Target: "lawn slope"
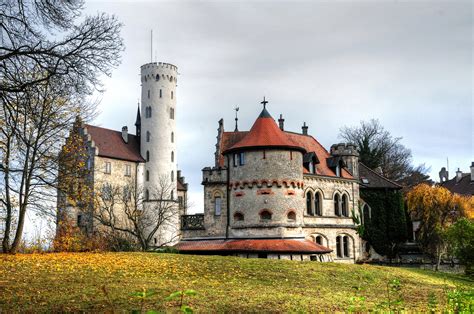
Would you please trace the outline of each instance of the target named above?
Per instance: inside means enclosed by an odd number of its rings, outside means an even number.
[[[164,301],[165,297],[176,290],[193,289],[198,295],[184,299],[197,312],[221,312],[330,311],[356,309],[361,310],[382,309],[387,301],[387,283],[395,279],[400,281],[402,305],[407,310],[429,310],[429,300],[440,308],[446,303],[446,291],[456,289],[473,289],[474,283],[463,276],[440,274],[429,271],[361,265],[346,265],[331,263],[301,262],[209,256],[196,256],[173,254],[135,253],[58,253],[60,254],[0,255],[0,312],[20,311],[44,312],[55,311],[128,311],[140,308],[140,299],[131,295],[139,290],[155,291],[154,295],[144,301],[144,308],[171,312],[177,304],[173,301]],[[397,297],[392,293],[391,298]]]

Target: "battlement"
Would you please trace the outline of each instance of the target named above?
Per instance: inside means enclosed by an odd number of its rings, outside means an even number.
[[[147,82],[168,82],[176,84],[177,82],[177,76],[178,74],[176,66],[168,63],[158,62],[159,63],[149,63],[141,66],[141,79],[142,83]]]
[[[354,144],[348,143],[339,143],[337,144],[333,144],[330,149],[330,152],[332,156],[359,156],[359,153],[357,152],[357,148]]]
[[[151,62],[153,63],[148,63],[141,66],[141,70],[143,71],[145,69],[150,69],[165,68],[170,69],[177,72],[178,68],[174,65],[169,63],[161,62]]]
[[[219,167],[215,167],[211,168],[212,167],[207,167],[203,169],[202,168],[203,176],[203,184],[210,183],[226,183],[227,177],[227,172],[226,168]]]

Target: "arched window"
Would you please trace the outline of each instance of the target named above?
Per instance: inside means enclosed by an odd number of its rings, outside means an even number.
[[[150,90],[148,90],[147,95],[148,98],[150,98]]]
[[[160,80],[160,76],[158,73],[156,76],[156,81],[159,81]]]
[[[150,142],[151,136],[151,134],[148,130],[146,133],[146,142]]]
[[[146,161],[149,162],[150,160],[150,154],[148,150],[146,153]]]
[[[306,203],[307,215],[313,215],[312,202],[312,195],[311,191],[308,191],[306,194]]]
[[[370,222],[371,215],[370,214],[370,209],[368,205],[369,204],[365,204],[363,207],[363,223],[366,224]]]
[[[220,196],[215,196],[214,201],[214,214],[217,215],[221,215],[222,200]]]
[[[342,199],[342,216],[348,217],[349,216],[348,203],[348,198],[346,194],[343,194]]]
[[[170,108],[170,119],[174,119],[175,117],[175,113],[174,108]]]
[[[174,132],[171,132],[171,143],[174,143]]]
[[[149,181],[149,170],[146,170],[146,181]]]
[[[337,193],[335,193],[334,198],[334,212],[336,216],[341,216],[340,205],[340,195]]]
[[[348,236],[344,236],[343,239],[343,251],[344,257],[348,257],[350,256],[349,253],[349,238]]]
[[[174,190],[171,190],[170,197],[171,200],[174,200]]]
[[[148,201],[149,201],[150,197],[149,196],[149,191],[150,190],[146,189],[145,194],[145,200]]]
[[[244,215],[242,213],[238,212],[236,212],[233,217],[234,217],[234,221],[244,221]]]
[[[173,91],[171,91],[171,99],[173,99],[173,95],[174,97],[173,92]]]
[[[287,219],[292,221],[296,221],[296,213],[294,211],[290,211],[287,215]]]
[[[317,244],[321,245],[323,244],[323,240],[322,236],[318,235],[320,236],[316,236],[315,241]]]
[[[171,162],[174,162],[174,153],[172,150],[171,155]]]
[[[261,220],[270,220],[272,219],[272,215],[269,211],[265,210],[261,212],[260,215]]]
[[[160,88],[159,94],[159,98],[162,98],[162,91]]]
[[[171,171],[171,182],[174,182],[174,171]]]
[[[148,111],[148,116],[149,118],[152,117],[152,107],[150,107],[152,106],[148,107],[149,113]]]
[[[343,257],[341,247],[341,236],[337,236],[336,239],[336,254],[338,258],[342,258]]]
[[[315,214],[318,216],[322,216],[321,199],[321,195],[318,191],[316,194],[315,192],[315,198],[314,202]]]

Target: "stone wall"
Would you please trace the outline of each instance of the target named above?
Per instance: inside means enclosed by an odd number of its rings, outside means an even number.
[[[230,196],[230,216],[231,236],[240,237],[264,236],[269,237],[294,235],[301,234],[300,227],[303,221],[303,214],[301,210],[304,204],[304,198],[302,164],[302,153],[297,151],[279,150],[261,150],[244,152],[245,164],[235,166],[231,163],[229,174]],[[269,213],[272,216],[265,216],[265,212]],[[232,154],[227,158],[235,158]]]

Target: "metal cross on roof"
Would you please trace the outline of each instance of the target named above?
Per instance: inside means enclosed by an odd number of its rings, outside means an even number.
[[[267,101],[266,100],[264,95],[263,101],[260,103],[263,104],[264,108],[265,110],[266,108],[266,104],[269,102]]]

